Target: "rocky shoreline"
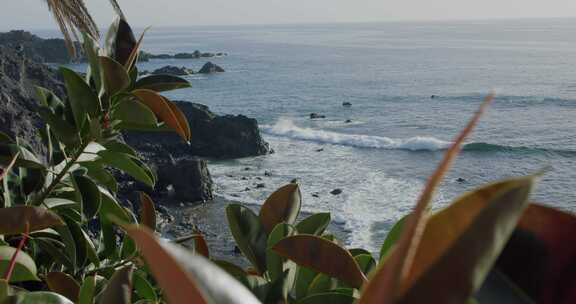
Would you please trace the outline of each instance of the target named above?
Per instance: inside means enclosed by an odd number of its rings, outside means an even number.
[[[193,134],[190,144],[185,144],[176,134],[150,132],[146,133],[130,132],[123,135],[125,141],[138,151],[158,175],[158,182],[154,190],[133,180],[127,176],[117,175],[121,190],[118,195],[122,203],[137,212],[138,207],[136,194],[139,189],[150,194],[157,204],[160,231],[168,237],[177,238],[190,233],[195,226],[204,232],[216,256],[236,258],[233,253],[233,243],[227,227],[222,221],[224,216],[224,208],[228,201],[218,197],[214,197],[212,180],[207,162],[208,159],[230,159],[262,155],[273,152],[266,141],[260,136],[257,120],[241,115],[217,115],[209,110],[208,106],[182,101],[176,101],[189,121]],[[17,137],[32,149],[35,154],[42,156],[45,152],[42,142],[37,133],[38,128],[42,127],[43,123],[37,113],[34,86],[41,86],[53,91],[61,98],[66,94],[59,74],[43,63],[47,60],[36,54],[28,54],[26,50],[17,44],[4,42],[0,46],[0,126],[0,130],[12,137]],[[29,36],[22,32],[17,33],[35,41],[35,36]],[[0,39],[7,38],[0,33]]]

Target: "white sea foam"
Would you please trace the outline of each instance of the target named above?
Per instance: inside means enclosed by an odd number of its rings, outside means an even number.
[[[262,126],[262,132],[272,135],[286,137],[299,140],[311,141],[321,143],[367,148],[386,149],[395,149],[415,151],[433,151],[445,149],[450,145],[450,142],[445,141],[429,136],[419,136],[403,139],[395,139],[386,137],[366,135],[347,134],[301,127],[295,125],[292,120],[282,118],[274,126]]]

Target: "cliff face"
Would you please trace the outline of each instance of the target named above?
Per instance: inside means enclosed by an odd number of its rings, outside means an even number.
[[[64,63],[69,63],[72,59],[69,55],[63,39],[44,39],[25,31],[19,30],[14,30],[6,33],[0,33],[0,45],[15,49],[16,49],[28,58],[35,62]],[[79,46],[78,48],[79,52],[81,49]]]
[[[40,155],[43,154],[44,148],[38,135],[36,130],[43,125],[35,110],[37,106],[35,98],[35,93],[34,86],[41,86],[50,89],[60,96],[64,96],[64,88],[62,84],[58,79],[55,72],[44,65],[27,59],[21,52],[13,48],[4,46],[0,46],[0,130],[14,138],[18,137],[25,143],[31,147],[33,151]]]

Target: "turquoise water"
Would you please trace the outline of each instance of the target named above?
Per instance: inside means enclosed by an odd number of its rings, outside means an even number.
[[[228,52],[228,57],[210,59],[225,68],[227,73],[207,76],[195,75],[188,77],[194,87],[169,95],[174,99],[183,99],[206,104],[219,113],[243,114],[257,118],[264,134],[276,153],[271,155],[223,162],[212,162],[210,168],[221,195],[246,202],[262,202],[272,189],[294,178],[299,178],[304,196],[304,209],[311,211],[331,211],[335,220],[354,233],[346,241],[349,246],[364,246],[377,251],[385,233],[395,221],[412,207],[427,177],[440,159],[444,149],[473,113],[485,94],[494,89],[498,95],[495,102],[470,139],[436,195],[436,206],[442,206],[462,192],[494,179],[534,172],[549,165],[553,169],[544,176],[534,194],[534,199],[570,210],[576,211],[576,136],[574,131],[576,107],[576,21],[566,20],[520,20],[449,23],[403,23],[273,26],[158,28],[152,29],[145,40],[144,49],[156,53],[200,50]],[[158,60],[142,64],[141,69],[151,69],[169,64],[199,69],[205,60]],[[267,188],[243,191],[259,181],[255,178],[262,176]],[[313,112],[326,115],[326,119],[310,120],[307,116]],[[328,193],[336,187],[344,190],[338,197]],[[272,177],[263,177],[264,170],[272,171]],[[350,108],[342,107],[343,101],[353,103]]]

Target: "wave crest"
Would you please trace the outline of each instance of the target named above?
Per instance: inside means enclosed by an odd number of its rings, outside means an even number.
[[[451,144],[449,142],[437,139],[433,137],[421,136],[413,137],[405,139],[394,139],[386,137],[366,135],[346,134],[315,129],[298,127],[290,119],[280,119],[274,126],[262,126],[263,132],[272,135],[320,143],[341,145],[364,148],[389,149],[395,149],[415,151],[435,151],[445,149]]]

